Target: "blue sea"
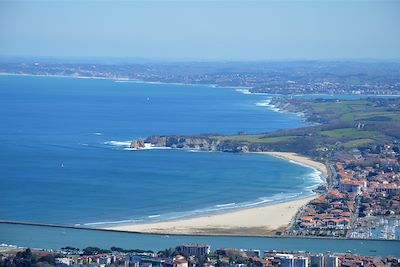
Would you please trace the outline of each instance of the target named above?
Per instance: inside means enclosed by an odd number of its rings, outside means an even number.
[[[294,128],[307,125],[302,117],[295,114],[278,112],[265,105],[265,101],[270,96],[245,94],[239,89],[202,86],[125,82],[102,79],[0,75],[0,219],[73,225],[77,224],[92,226],[117,223],[155,221],[203,214],[278,202],[311,195],[311,189],[320,183],[319,173],[308,167],[265,155],[200,152],[166,149],[155,149],[132,151],[127,148],[131,139],[157,134],[236,133],[240,131],[258,133],[281,129]]]

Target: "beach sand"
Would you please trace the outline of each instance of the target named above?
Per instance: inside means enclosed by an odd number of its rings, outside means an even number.
[[[282,231],[287,227],[299,208],[306,204],[316,196],[306,198],[282,203],[239,210],[218,214],[168,221],[144,224],[135,224],[110,227],[104,228],[107,229],[151,233],[176,234],[206,234],[237,235],[249,235],[253,236],[272,235],[278,231]]]
[[[322,173],[322,175],[326,178],[328,175],[328,171],[326,166],[322,163],[313,160],[307,157],[299,155],[299,154],[288,152],[255,152],[258,154],[264,154],[269,155],[288,160],[291,160],[311,167],[316,169]]]
[[[312,196],[306,198],[293,200],[286,202],[232,211],[216,214],[212,214],[196,217],[151,223],[141,224],[134,224],[108,227],[103,228],[105,229],[150,233],[175,234],[187,234],[232,235],[244,235],[253,236],[274,235],[278,232],[283,232],[289,225],[299,209],[317,196]],[[266,154],[294,161],[308,165],[321,171],[326,178],[327,170],[324,164],[316,162],[293,153],[273,152],[261,152],[261,154]]]

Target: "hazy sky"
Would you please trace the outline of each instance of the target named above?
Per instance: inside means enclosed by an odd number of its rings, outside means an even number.
[[[312,1],[200,1],[102,1],[8,1],[0,0],[0,56],[18,56],[131,57],[167,59],[234,60],[364,58],[400,58],[400,1],[377,0],[373,1],[334,1],[330,0]]]

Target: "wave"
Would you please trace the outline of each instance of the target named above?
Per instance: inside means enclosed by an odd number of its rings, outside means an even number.
[[[320,171],[316,168],[312,166],[296,161],[290,160],[288,160],[291,163],[305,167],[313,170],[313,172],[308,174],[307,177],[312,179],[308,179],[311,180],[320,184],[325,182],[325,180],[321,171]],[[286,160],[288,159],[284,159]]]
[[[249,89],[236,89],[236,91],[241,93],[244,94],[252,94]]]
[[[159,214],[155,215],[149,215],[148,218],[156,218],[162,216]]]
[[[281,109],[277,105],[271,104],[272,99],[270,96],[269,98],[256,103],[254,104],[257,106],[264,107],[275,112],[284,113],[289,113],[294,115],[302,119],[303,122],[309,124],[310,126],[317,125],[319,124],[317,123],[311,123],[306,121],[306,117],[304,113],[302,112],[293,112]]]
[[[239,92],[246,95],[251,95],[249,94],[254,95],[277,95],[275,94],[265,93],[261,93],[251,92],[250,89],[241,88],[231,87],[233,88],[237,88],[235,89],[238,93]]]
[[[168,150],[173,148],[167,147],[159,147],[151,145],[152,146],[146,146],[149,144],[145,144],[145,147],[139,148],[124,148],[124,150],[136,151],[141,150]]]
[[[142,221],[144,220],[131,219],[133,220],[128,220],[112,221],[94,222],[93,223],[75,224],[75,226],[81,226],[79,225],[90,226],[96,226],[105,225],[116,224],[120,224],[137,223]]]
[[[256,103],[254,104],[257,106],[265,107],[276,112],[284,113],[285,111],[282,110],[275,105],[271,104],[271,98],[267,98],[269,99],[266,99]]]
[[[118,147],[130,147],[131,142],[132,142],[131,140],[127,141],[117,141],[111,140],[113,141],[107,141],[102,144],[109,145],[110,145]]]
[[[236,203],[235,202],[231,203],[223,204],[216,205],[214,206],[219,208],[220,207],[227,207],[236,205]]]
[[[132,141],[119,141],[111,140],[113,141],[109,141],[103,142],[103,144],[111,146],[118,148],[122,148],[124,150],[136,151],[141,150],[153,150],[158,149],[156,150],[167,149],[172,149],[169,147],[162,147],[154,146],[153,144],[149,143],[145,143],[143,148],[131,148],[130,146]]]

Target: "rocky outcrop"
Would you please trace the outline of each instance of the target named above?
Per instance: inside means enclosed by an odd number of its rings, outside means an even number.
[[[219,145],[219,141],[217,140],[205,137],[195,137],[175,136],[170,136],[172,137],[167,137],[166,144],[167,147],[176,148],[189,149],[193,149],[207,151],[215,151],[217,150]]]
[[[138,140],[133,140],[130,145],[130,148],[137,149],[143,148],[145,147],[145,143],[143,139],[136,139]]]
[[[218,139],[207,136],[182,136],[175,135],[171,136],[150,136],[144,139],[138,139],[132,141],[130,147],[136,149],[146,148],[146,145],[154,147],[166,147],[182,149],[192,149],[204,151],[211,151],[234,152],[249,152],[250,150],[248,146],[246,145],[239,144],[235,142],[219,141]]]
[[[186,149],[192,149],[208,151],[214,151],[218,149],[219,141],[215,139],[210,138],[206,136],[205,137],[197,136],[151,136],[143,140],[144,142],[156,147],[166,147]]]

